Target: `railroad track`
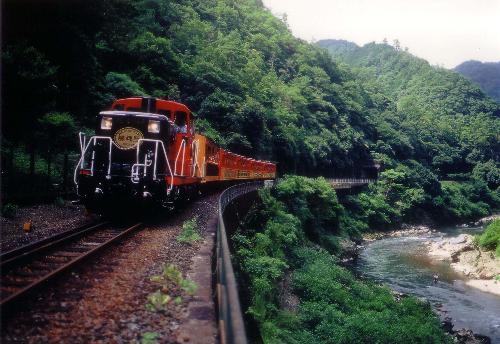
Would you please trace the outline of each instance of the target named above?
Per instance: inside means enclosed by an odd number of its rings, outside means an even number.
[[[0,286],[0,309],[5,310],[35,289],[56,276],[70,269],[83,260],[122,238],[140,227],[142,223],[137,223],[131,226],[123,227],[112,226],[105,222],[94,224],[69,230],[53,236],[7,252],[0,256],[1,281]]]

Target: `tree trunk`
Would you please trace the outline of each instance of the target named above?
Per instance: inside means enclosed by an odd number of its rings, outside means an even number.
[[[66,150],[64,153],[63,168],[63,172],[62,189],[65,193],[67,189],[67,185],[68,167],[68,162],[69,164],[68,157],[68,153]]]

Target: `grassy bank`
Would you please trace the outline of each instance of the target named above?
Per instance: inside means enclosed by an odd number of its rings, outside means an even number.
[[[478,244],[483,248],[487,250],[494,250],[497,257],[500,257],[500,220],[496,218],[492,223],[488,225],[483,233],[479,236],[478,240]]]
[[[412,297],[398,299],[386,288],[356,279],[349,271],[339,265],[340,241],[342,237],[355,236],[368,227],[361,216],[354,220],[350,215],[354,208],[348,211],[339,203],[335,192],[323,178],[313,179],[292,176],[286,178],[274,189],[260,191],[261,202],[248,215],[246,221],[233,237],[242,285],[246,286],[244,306],[248,319],[258,330],[258,334],[254,340],[269,343],[444,343],[452,342],[440,327],[439,320],[428,305]]]

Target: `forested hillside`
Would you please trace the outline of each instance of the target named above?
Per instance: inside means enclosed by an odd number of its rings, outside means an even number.
[[[383,226],[416,213],[416,209],[435,214],[435,218],[447,221],[454,221],[477,217],[490,211],[490,205],[498,203],[498,187],[500,183],[500,145],[499,141],[500,123],[499,104],[488,97],[477,87],[458,73],[434,66],[402,49],[398,43],[394,45],[370,43],[362,47],[346,50],[343,45],[333,44],[329,41],[319,41],[318,45],[327,47],[337,61],[349,65],[353,76],[365,93],[365,98],[371,107],[366,114],[367,121],[375,128],[370,137],[373,156],[382,161],[386,171],[382,172],[382,181],[374,186],[365,202],[377,209],[374,214],[386,213],[386,218],[372,218],[369,222],[371,226]],[[496,194],[491,194],[484,184],[488,184],[490,190],[496,190]],[[357,202],[366,196],[361,195]]]
[[[198,128],[226,147],[243,154],[277,161],[281,173],[347,176],[355,174],[374,157],[383,163],[385,169],[395,167],[397,161],[410,160],[441,179],[472,172],[483,177],[494,187],[498,186],[498,123],[499,105],[485,97],[480,90],[458,74],[431,67],[426,62],[387,45],[370,45],[355,49],[344,42],[343,47],[353,68],[335,62],[325,50],[293,37],[285,24],[268,12],[258,0],[226,1],[163,1],[159,0],[129,1],[10,1],[3,2],[3,39],[2,44],[3,82],[3,137],[2,148],[6,178],[37,180],[37,185],[68,184],[70,152],[76,150],[76,130],[81,127],[92,127],[97,112],[108,107],[114,98],[135,95],[148,95],[178,100],[187,104],[197,116]]]
[[[462,63],[454,68],[454,70],[465,76],[468,79],[479,85],[482,90],[491,97],[500,103],[500,62],[483,62],[471,60]]]
[[[483,94],[479,88],[457,73],[430,66],[427,62],[388,44],[369,44],[361,48],[344,41],[324,44],[337,55],[333,58],[325,49],[293,37],[286,24],[266,10],[260,0],[84,0],[68,1],[8,0],[2,2],[2,197],[12,202],[26,200],[25,194],[45,194],[57,184],[70,188],[71,162],[77,155],[77,130],[92,131],[96,114],[109,106],[114,98],[147,95],[181,101],[190,107],[197,119],[197,128],[225,147],[248,156],[277,161],[279,173],[315,176],[354,176],[375,160],[381,164],[380,179],[358,195],[346,196],[339,205],[336,194],[325,180],[288,177],[272,192],[261,192],[262,208],[254,209],[246,224],[234,238],[239,264],[249,283],[248,313],[260,331],[254,337],[293,343],[322,342],[354,343],[372,339],[376,342],[448,342],[429,306],[410,298],[398,303],[387,289],[357,281],[349,272],[337,266],[341,237],[358,238],[363,231],[386,230],[406,221],[420,221],[426,216],[438,221],[465,221],[490,213],[499,205],[500,105]],[[302,298],[298,309],[281,310],[275,294],[290,267],[295,291]]]
[[[32,175],[54,174],[58,182],[60,173],[67,174],[67,168],[52,170],[48,162],[62,163],[60,153],[69,148],[76,150],[76,127],[92,127],[94,118],[98,111],[108,108],[114,98],[135,95],[148,95],[176,100],[186,103],[197,116],[198,128],[226,147],[243,154],[278,161],[281,172],[350,175],[361,164],[370,160],[364,136],[369,124],[363,119],[366,109],[361,91],[345,70],[336,65],[325,51],[292,37],[284,23],[277,19],[256,0],[235,1],[165,1],[161,0],[127,1],[11,1],[4,1],[2,54],[3,70],[3,126],[6,169]],[[64,128],[72,134],[54,141],[50,128]]]
[[[322,178],[314,179],[296,176],[289,176],[282,179],[275,188],[262,190],[259,194],[261,202],[253,208],[242,225],[232,238],[235,248],[235,262],[241,276],[240,290],[252,343],[288,343],[292,344],[315,343],[321,344],[334,343],[342,344],[363,343],[453,343],[453,339],[442,330],[437,316],[432,310],[429,303],[424,303],[414,297],[396,298],[388,288],[357,278],[341,264],[346,234],[357,235],[348,224],[351,214],[339,202],[336,194],[327,181]]]
[[[348,54],[359,48],[357,44],[346,40],[336,39],[325,39],[317,42],[320,46],[328,50],[332,55],[336,56]]]

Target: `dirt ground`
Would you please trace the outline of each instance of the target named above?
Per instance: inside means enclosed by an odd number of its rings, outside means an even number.
[[[180,302],[169,301],[160,312],[147,310],[148,296],[160,289],[157,283],[150,280],[151,276],[161,273],[165,263],[172,264],[180,270],[183,276],[192,278],[194,261],[200,257],[199,250],[210,252],[213,241],[213,226],[216,215],[217,193],[199,199],[183,210],[147,225],[140,231],[109,249],[98,257],[90,259],[80,268],[53,281],[51,285],[41,290],[31,299],[25,302],[21,309],[4,319],[1,339],[2,343],[166,343],[216,343],[216,322],[210,282],[206,278],[193,296],[183,295]],[[181,230],[183,222],[197,216],[198,228],[203,239],[193,244],[180,243],[176,239]],[[199,303],[201,299],[204,294],[205,312],[201,318],[205,325],[204,332],[191,331],[188,323],[197,327],[197,319],[193,319],[191,305]],[[210,261],[204,261],[206,272],[210,272]],[[203,260],[210,260],[210,254],[201,255]],[[203,333],[204,338],[198,338]]]

